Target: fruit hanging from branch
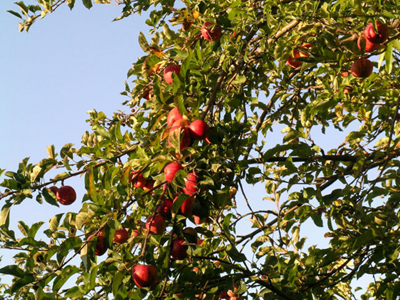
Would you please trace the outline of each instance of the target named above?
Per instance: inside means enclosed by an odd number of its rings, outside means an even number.
[[[365,78],[369,77],[372,73],[373,69],[373,65],[371,61],[365,58],[361,58],[353,62],[352,66],[351,67],[351,73],[356,77]]]
[[[302,51],[302,49],[307,50],[313,47],[314,46],[310,43],[306,43],[304,44],[298,48],[293,49],[293,55],[291,56],[287,59],[287,63],[290,67],[295,68],[296,68],[300,67],[303,63],[303,62],[295,60],[302,57],[309,57],[309,54],[304,51]]]
[[[164,79],[167,84],[171,84],[173,81],[173,74],[175,74],[175,76],[179,76],[181,68],[181,66],[179,65],[168,65],[164,70]]]
[[[378,20],[377,19],[376,24],[377,32],[375,32],[374,25],[373,23],[369,23],[366,27],[364,31],[365,38],[371,42],[377,44],[383,43],[389,36],[389,29],[387,25],[383,24]]]
[[[138,264],[133,267],[132,272],[132,278],[136,285],[141,288],[149,287],[153,287],[155,286],[157,282],[158,272],[156,268],[152,265]]]
[[[56,193],[57,200],[60,204],[65,205],[70,205],[75,202],[76,198],[76,193],[74,189],[70,186],[69,186],[66,185],[59,188]]]
[[[205,39],[209,41],[215,41],[219,39],[222,33],[222,32],[218,24],[214,25],[210,22],[206,21],[202,26],[201,30],[201,34],[203,37]]]

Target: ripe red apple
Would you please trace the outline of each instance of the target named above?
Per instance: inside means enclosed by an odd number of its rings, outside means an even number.
[[[58,191],[58,187],[54,186],[50,186],[52,187],[46,188],[51,191],[56,195],[57,191]]]
[[[354,62],[351,67],[351,73],[356,77],[366,78],[370,76],[372,72],[373,68],[373,65],[371,61],[367,59],[363,58],[355,61]]]
[[[197,177],[195,173],[193,172],[192,172],[188,174],[188,176],[184,179],[185,183],[185,189],[183,189],[183,192],[186,194],[191,196],[192,195],[197,192]]]
[[[168,65],[164,70],[164,79],[167,84],[171,84],[173,81],[173,75],[171,74],[175,73],[178,77],[179,76],[181,68],[181,66],[179,65]]]
[[[93,235],[89,236],[88,241],[92,240],[95,236],[97,237],[95,251],[95,255],[100,256],[104,254],[107,250],[108,247],[107,246],[104,240],[104,232],[103,230],[96,234],[98,235]]]
[[[147,184],[147,180],[144,178],[142,173],[139,173],[139,171],[133,171],[131,175],[130,181],[133,182],[134,187],[138,188],[142,188]]]
[[[368,53],[373,51],[379,48],[380,44],[372,43],[370,40],[366,39],[364,33],[362,33],[359,37],[357,41],[357,45],[359,50],[365,52],[363,53]]]
[[[146,229],[152,234],[156,235],[160,235],[164,233],[166,227],[166,223],[163,217],[158,215],[153,216],[155,217],[149,217],[149,218],[146,223]]]
[[[153,287],[157,282],[158,273],[156,268],[152,265],[148,265],[140,264],[134,267],[132,271],[132,278],[136,285],[141,288],[146,287]]]
[[[152,189],[153,189],[155,181],[153,180],[147,180],[145,186],[143,188],[144,191],[148,191]]]
[[[293,56],[290,56],[287,61],[287,64],[293,68],[297,68],[301,66],[302,64],[302,62],[298,61],[296,61],[297,58],[304,57],[308,57],[310,56],[306,53],[301,51],[300,49],[304,49],[308,49],[313,47],[313,45],[309,43],[305,43],[299,49],[295,48],[293,51]]]
[[[160,216],[161,215],[163,217],[170,217],[171,215],[171,208],[173,204],[173,202],[171,200],[167,199],[162,199],[162,204],[158,206],[157,210]]]
[[[173,147],[172,141],[173,137],[177,139],[180,134],[180,151],[190,146],[191,142],[191,135],[189,129],[188,130],[189,123],[186,119],[181,119],[174,122],[169,133],[168,140],[169,147]]]
[[[193,209],[193,205],[195,198],[192,196],[191,196],[183,202],[180,208],[180,211],[184,216],[189,217],[192,215]]]
[[[200,119],[194,121],[190,124],[189,128],[192,138],[198,140],[202,140],[208,137],[208,134],[210,129],[207,123]]]
[[[74,189],[70,186],[62,186],[57,190],[56,195],[57,199],[59,203],[65,205],[69,205],[73,203],[76,199],[76,193]]]
[[[173,124],[177,121],[183,118],[183,115],[180,114],[178,107],[176,107],[171,110],[170,111],[167,116],[167,125],[168,127],[172,127]]]
[[[113,241],[117,244],[121,244],[125,243],[128,239],[129,238],[129,234],[127,230],[124,228],[115,231]]]
[[[132,233],[133,234],[130,236],[135,237],[139,235],[140,235],[140,234],[139,230],[133,230]]]
[[[175,175],[178,171],[183,169],[182,165],[180,163],[176,162],[173,162],[165,166],[164,170],[165,178],[166,181],[170,182],[174,179]]]
[[[211,41],[215,41],[219,39],[222,33],[220,28],[218,24],[217,23],[214,27],[214,29],[212,29],[213,25],[211,22],[205,22],[202,26],[201,30],[201,34],[206,40]]]
[[[188,245],[184,244],[185,243],[185,239],[180,237],[173,240],[172,244],[171,255],[172,259],[177,259],[181,260],[187,258],[188,256],[187,252],[188,248]]]
[[[379,32],[375,32],[373,23],[369,23],[366,27],[364,31],[365,37],[367,39],[371,42],[377,44],[383,43],[389,36],[389,28],[378,20],[376,22],[376,27],[378,31]]]

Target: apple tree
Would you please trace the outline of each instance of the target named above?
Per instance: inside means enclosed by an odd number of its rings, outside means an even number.
[[[129,71],[123,98],[124,112],[119,109],[112,117],[95,110],[90,112],[90,130],[83,133],[81,145],[66,144],[58,153],[53,146],[48,146],[48,157],[34,164],[24,159],[15,171],[0,170],[5,179],[1,183],[0,246],[13,250],[15,264],[0,267],[0,273],[13,276],[12,285],[1,285],[2,294],[12,299],[356,299],[357,279],[367,278],[368,283],[359,294],[359,299],[393,299],[400,294],[399,263],[400,154],[399,75],[400,0],[302,0],[232,0],[222,1],[186,0],[95,0],[100,4],[119,4],[122,12],[116,20],[147,11],[150,38],[141,32],[138,43],[144,52]],[[10,228],[10,216],[15,206],[32,198],[45,205],[67,205],[75,201],[81,202],[81,210],[49,217],[51,221],[29,224],[19,221],[19,233]],[[73,9],[76,0],[37,0],[35,4],[16,3],[20,10],[9,12],[21,19],[20,31],[27,31],[34,22],[65,4]],[[77,195],[68,180],[80,175],[85,184],[85,195]],[[312,240],[315,228],[323,230],[325,246]],[[92,6],[92,0],[81,0],[88,9]]]

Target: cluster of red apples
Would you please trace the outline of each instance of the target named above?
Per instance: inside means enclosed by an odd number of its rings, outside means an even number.
[[[389,36],[389,28],[378,20],[376,22],[376,32],[373,23],[369,23],[364,30],[360,35],[357,41],[357,45],[358,49],[364,53],[369,53],[379,48],[382,43],[386,41]],[[354,61],[352,65],[350,70],[352,75],[356,77],[363,78],[368,78],[371,74],[373,70],[373,64],[369,59],[365,58],[361,58]],[[307,57],[310,55],[306,52],[314,45],[307,43],[293,50],[293,55],[288,58],[287,64],[293,68],[297,68],[301,66],[302,62],[296,59],[303,57]]]
[[[198,192],[197,180],[198,176],[195,170],[191,170],[184,179],[185,186],[177,190],[173,199],[169,199],[163,196],[154,214],[149,217],[145,223],[145,227],[148,233],[154,235],[160,235],[164,234],[167,226],[167,220],[171,219],[173,203],[178,200],[179,196],[183,194],[187,197],[180,206],[179,213],[187,217],[194,217],[196,225],[200,223],[200,218],[192,214],[195,197]],[[194,140],[207,140],[209,131],[209,127],[207,123],[201,119],[191,121],[175,107],[169,111],[167,116],[168,148],[176,148],[178,154],[191,145]],[[197,238],[197,232],[194,228],[186,227],[181,234],[174,233],[170,255],[171,259],[178,260],[182,260],[188,257],[187,251],[189,247],[187,240],[184,236],[191,236],[196,245],[200,245],[202,240]],[[132,278],[136,285],[142,288],[146,287],[153,288],[157,283],[158,272],[154,266],[149,264],[136,264],[132,270]],[[205,22],[201,29],[201,34],[204,39],[208,41],[215,41],[219,39],[222,33],[219,25],[213,25],[209,22]],[[177,160],[168,164],[164,168],[164,172],[166,183],[163,188],[166,189],[167,185],[172,183],[178,171],[183,170],[184,166]],[[154,181],[144,178],[141,172],[134,172],[130,179],[134,186],[146,190],[153,188]],[[168,65],[164,70],[163,76],[166,84],[172,84],[174,80],[174,76],[179,76],[181,69],[181,65]],[[175,155],[179,159],[181,155]]]

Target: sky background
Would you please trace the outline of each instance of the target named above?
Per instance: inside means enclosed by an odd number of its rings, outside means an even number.
[[[0,169],[16,170],[20,161],[26,157],[30,157],[30,162],[34,164],[47,157],[46,147],[53,144],[58,153],[63,145],[71,142],[80,148],[81,137],[86,130],[90,131],[87,111],[95,109],[109,115],[118,110],[126,111],[130,108],[120,105],[127,98],[118,94],[125,89],[126,74],[135,60],[144,54],[138,44],[138,36],[140,31],[147,33],[150,28],[144,24],[145,17],[136,15],[116,22],[111,21],[120,14],[121,7],[108,5],[94,5],[91,10],[85,9],[80,1],[76,1],[75,7],[71,12],[66,5],[62,5],[57,11],[32,25],[29,32],[18,33],[19,19],[5,11],[12,10],[19,12],[19,8],[10,0],[0,0],[0,110],[2,114],[0,121],[0,140],[2,144],[0,151]],[[33,222],[45,221],[42,230],[48,228],[47,221],[60,212],[79,211],[81,204],[79,200],[70,206],[58,208],[47,204],[41,206],[33,199],[29,199],[11,212],[11,227],[17,232],[17,221],[22,220],[30,226]],[[310,235],[322,246],[328,243],[323,237],[323,232],[311,224]],[[84,194],[83,178],[73,178],[67,183],[77,189],[78,199]],[[12,262],[9,251],[0,250],[0,256],[4,257],[0,263],[0,267]],[[334,147],[337,142],[334,138],[325,139],[326,150]],[[259,199],[263,190],[262,185],[257,193],[255,188],[247,187],[251,198],[254,192]],[[243,201],[239,199],[238,205],[244,205]]]

